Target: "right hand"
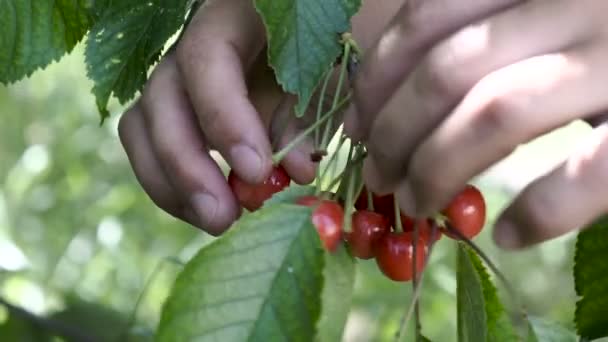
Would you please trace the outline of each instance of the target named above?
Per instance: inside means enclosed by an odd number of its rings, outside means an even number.
[[[219,235],[239,217],[241,209],[220,169],[210,154],[211,149],[217,150],[241,179],[251,183],[260,183],[271,173],[273,148],[278,149],[287,144],[301,129],[309,124],[306,120],[296,120],[291,112],[295,99],[290,95],[286,95],[276,83],[274,75],[267,65],[265,49],[265,29],[250,0],[208,0],[197,12],[178,45],[175,53],[168,54],[156,68],[147,83],[139,100],[122,116],[119,127],[120,138],[139,182],[155,204],[170,214],[204,230],[213,235]],[[403,0],[391,0],[380,6],[370,1],[371,6],[364,5],[354,24],[354,34],[363,47],[371,43]],[[304,142],[286,156],[281,164],[296,183],[309,183],[314,179],[315,166],[310,159],[312,144]]]

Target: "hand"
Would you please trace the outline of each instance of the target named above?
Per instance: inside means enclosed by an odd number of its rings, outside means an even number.
[[[295,120],[291,112],[295,99],[282,92],[266,62],[264,27],[253,6],[253,1],[231,0],[208,0],[197,12],[174,53],[170,54],[156,67],[139,100],[122,116],[119,128],[120,137],[137,178],[154,203],[172,215],[201,228],[214,235],[222,233],[240,214],[240,207],[220,169],[210,154],[211,149],[216,149],[241,178],[252,183],[262,182],[269,174],[272,166],[272,153],[288,143],[302,128],[308,126],[307,120]],[[364,43],[373,41],[381,31],[379,17],[389,18],[400,5],[402,0],[392,0],[381,6],[364,6],[355,26],[360,28],[354,34]],[[310,160],[311,143],[304,143],[287,155],[282,164],[293,180],[299,183],[308,183],[314,178],[315,166]]]
[[[608,109],[608,23],[605,19],[608,3],[594,0],[571,1],[565,0],[466,0],[414,0],[406,2],[373,48],[365,55],[355,83],[354,105],[346,112],[345,132],[367,144],[369,156],[364,166],[364,177],[370,189],[379,193],[395,192],[403,210],[423,217],[441,209],[470,179],[512,152],[518,145],[577,119],[590,119]],[[558,236],[588,223],[608,209],[608,199],[604,190],[608,184],[608,125],[597,127],[585,145],[555,170],[528,186],[499,218],[494,233],[496,242],[504,248],[520,248]]]

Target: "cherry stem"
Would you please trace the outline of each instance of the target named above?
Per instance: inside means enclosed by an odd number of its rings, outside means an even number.
[[[177,264],[183,267],[184,265],[179,261],[175,258],[171,257],[167,257],[160,260],[156,265],[152,271],[142,289],[137,297],[136,301],[127,321],[127,323],[124,329],[121,334],[121,337],[126,339],[130,329],[132,328],[136,321],[137,315],[142,301],[147,294],[150,286],[160,273],[164,265],[168,263],[173,264]]]
[[[349,93],[338,103],[337,107],[329,111],[325,114],[317,121],[310,126],[294,139],[291,142],[278,152],[273,155],[272,159],[274,164],[278,165],[285,156],[295,147],[305,140],[307,136],[311,133],[324,122],[331,118],[347,104],[350,100],[352,95]]]
[[[375,211],[374,206],[373,199],[373,195],[371,191],[367,189],[366,190],[367,196],[367,200],[368,210],[371,211]]]
[[[336,108],[338,105],[342,90],[345,78],[347,74],[347,67],[351,49],[351,45],[345,42],[341,63],[341,67],[338,82],[334,96],[332,106],[332,110]],[[328,121],[326,125],[321,144],[321,149],[325,150],[329,142],[329,138],[331,130],[333,126],[333,121]]]
[[[355,55],[361,56],[363,55],[363,51],[362,50],[357,43],[352,37],[352,33],[347,32],[342,35],[342,40],[343,40],[345,44],[350,45],[352,49],[355,53]]]
[[[417,276],[417,254],[419,231],[419,224],[418,220],[414,220],[413,237],[413,255],[412,259],[413,267],[413,283],[412,281],[413,289],[413,293],[416,293],[419,285]],[[414,301],[414,313],[415,335],[415,340],[418,342],[421,334],[421,330],[419,300],[416,298]]]
[[[336,185],[348,175],[353,167],[360,163],[365,159],[366,153],[362,153],[361,155],[351,161],[349,156],[349,161],[344,169],[341,174],[336,177],[332,180],[327,188],[327,189],[331,189]]]
[[[445,223],[445,228],[451,233],[455,235],[464,243],[469,247],[480,257],[499,279],[503,284],[509,295],[515,303],[515,307],[519,308],[521,310],[522,318],[525,322],[527,315],[527,313],[515,291],[511,284],[506,277],[498,268],[486,254],[475,243],[465,236],[457,229],[447,221]]]
[[[337,165],[337,159],[339,155],[339,152],[342,148],[347,139],[346,136],[342,135],[339,140],[336,148],[334,153],[332,155],[328,161],[324,170],[321,174],[320,178],[325,178],[328,174],[330,170],[330,166],[334,166]],[[331,174],[332,178],[333,180],[333,174],[332,176]]]
[[[398,232],[403,232],[403,227],[400,214],[400,209],[397,198],[395,196],[394,199],[394,209],[396,226],[395,229]]]
[[[345,233],[350,233],[352,230],[352,216],[353,198],[353,194],[355,189],[355,185],[357,174],[357,169],[355,168],[350,173],[348,177],[348,184],[344,208],[344,227],[343,229]]]
[[[322,115],[327,89],[329,82],[333,73],[333,68],[330,68],[327,72],[319,95],[319,99],[317,107],[316,117],[316,121],[319,121]],[[314,146],[316,150],[319,148],[320,138],[319,126],[315,130]]]
[[[395,336],[395,341],[399,341],[401,336],[404,336],[407,331],[407,326],[415,309],[414,303],[417,303],[421,294],[422,285],[424,280],[424,276],[426,273],[426,267],[424,267],[421,273],[418,281],[418,285],[413,293],[411,302],[406,313],[402,318],[400,323],[400,327]],[[432,239],[429,241],[434,241],[434,237],[435,237],[438,231],[437,224],[433,221],[431,225],[431,233]],[[434,247],[434,243],[431,243],[426,254],[425,259],[425,264],[427,264],[429,260]],[[416,337],[421,336],[419,333]]]

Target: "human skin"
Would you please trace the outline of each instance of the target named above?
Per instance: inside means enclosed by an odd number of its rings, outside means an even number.
[[[170,214],[186,221],[214,235],[220,235],[240,216],[240,207],[225,178],[209,151],[216,150],[243,180],[253,183],[260,182],[270,174],[273,141],[278,149],[295,136],[309,121],[290,119],[287,125],[278,124],[280,118],[288,117],[295,98],[282,92],[266,62],[264,27],[250,0],[208,0],[197,12],[174,53],[169,54],[157,66],[136,103],[122,116],[119,126],[120,138],[138,181],[155,204]],[[403,0],[383,0],[382,2],[366,1],[359,13],[353,20],[353,35],[363,48],[371,46],[401,4]],[[309,183],[315,176],[315,165],[310,161],[311,143],[305,142],[286,156],[281,163],[293,180],[299,183]]]
[[[401,8],[376,44],[366,54],[354,85],[354,102],[345,115],[345,130],[352,138],[365,141],[369,154],[364,165],[364,178],[368,187],[378,193],[395,192],[401,206],[406,212],[423,217],[439,210],[473,177],[512,152],[518,145],[577,119],[592,121],[608,109],[608,23],[605,19],[608,3],[604,1],[532,0],[410,0]],[[529,185],[499,217],[494,232],[495,241],[504,248],[522,248],[563,234],[585,225],[607,211],[608,199],[604,190],[608,182],[608,131],[605,124],[600,124],[582,145],[563,164]]]
[[[370,152],[363,169],[367,187],[380,194],[395,192],[404,211],[421,217],[440,210],[470,179],[510,153],[518,145],[579,118],[590,121],[608,109],[608,22],[604,20],[608,2],[593,0],[407,0],[367,0],[353,24],[354,37],[367,49],[354,84],[354,102],[345,115],[345,131],[354,139],[363,141]],[[146,85],[141,98],[120,120],[120,137],[141,186],[160,208],[215,235],[222,233],[240,214],[239,206],[209,150],[216,149],[243,180],[261,182],[270,172],[273,140],[280,148],[305,124],[292,120],[279,140],[273,122],[289,112],[293,98],[282,93],[264,62],[265,30],[250,1],[236,0],[208,0],[196,15],[176,51],[161,62]],[[608,128],[601,123],[573,155],[550,173],[530,184],[500,216],[494,232],[497,243],[504,248],[521,248],[564,234],[593,220],[608,209],[608,197],[602,192],[608,183]],[[288,155],[282,164],[293,179],[301,184],[314,178],[314,166],[309,160],[310,144],[305,143]]]

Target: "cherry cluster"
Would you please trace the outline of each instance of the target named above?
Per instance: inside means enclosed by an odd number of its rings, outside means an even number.
[[[363,187],[353,205],[355,210],[350,217],[349,227],[345,227],[345,201],[327,199],[325,194],[318,196],[305,196],[298,199],[295,203],[313,208],[312,221],[317,230],[324,248],[330,252],[336,251],[342,241],[346,242],[353,256],[362,259],[375,259],[380,270],[389,278],[395,281],[410,281],[414,275],[414,249],[415,251],[416,274],[420,274],[425,266],[429,248],[444,235],[456,240],[473,238],[480,233],[485,223],[486,207],[482,193],[474,185],[467,185],[441,212],[431,218],[415,219],[398,209],[393,194],[379,196],[370,192]],[[231,172],[228,178],[229,183],[241,205],[252,212],[259,209],[266,200],[289,185],[291,179],[282,167],[278,166],[274,168],[269,178],[261,184],[253,185],[247,183]],[[414,237],[416,227],[418,237]]]

